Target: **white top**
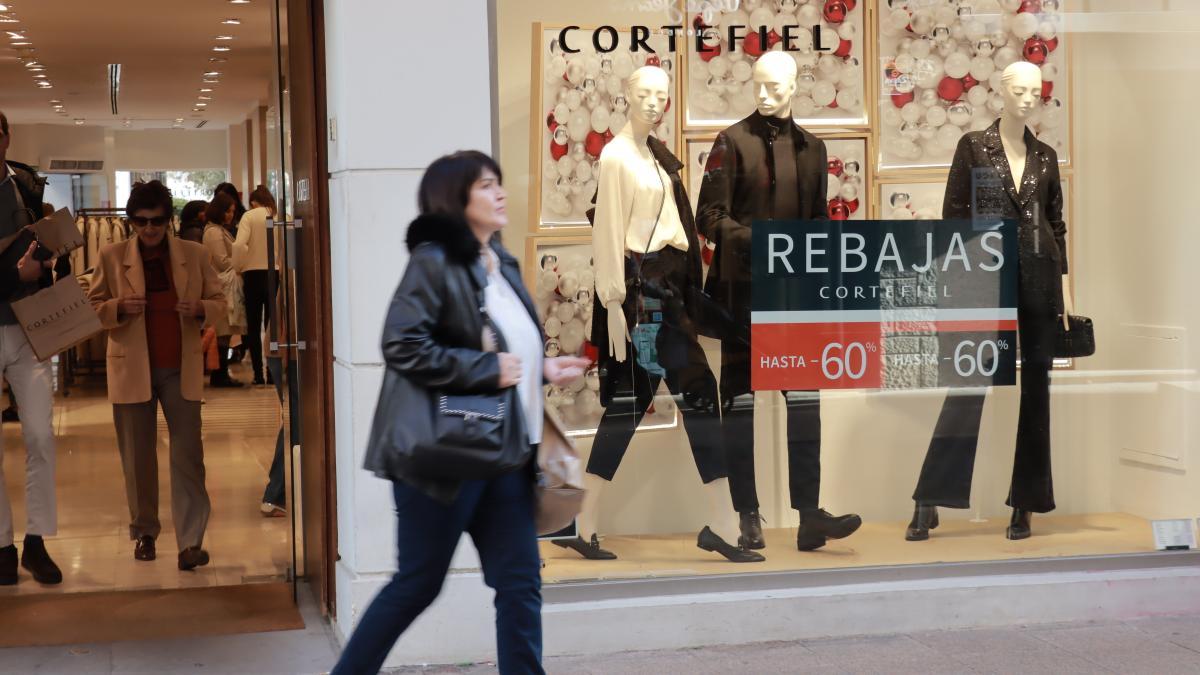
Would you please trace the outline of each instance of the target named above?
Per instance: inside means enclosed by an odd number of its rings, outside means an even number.
[[[246,212],[239,222],[237,237],[234,243],[233,262],[235,268],[240,271],[257,270],[268,270],[268,237],[267,220],[271,217],[268,209],[264,207],[257,207]]]
[[[605,306],[624,301],[626,291],[624,261],[626,251],[642,253],[659,251],[669,245],[683,252],[688,250],[688,240],[673,196],[671,178],[654,159],[649,148],[634,138],[631,123],[627,123],[620,133],[609,142],[601,153],[596,206],[592,235],[596,290],[597,296]]]
[[[489,316],[504,338],[508,352],[520,358],[522,366],[521,379],[517,386],[518,396],[521,401],[530,443],[541,443],[543,427],[543,396],[542,381],[544,348],[540,331],[517,293],[500,272],[500,263],[495,253],[489,248],[485,248],[485,253],[491,260],[488,282],[485,292],[485,305]]]

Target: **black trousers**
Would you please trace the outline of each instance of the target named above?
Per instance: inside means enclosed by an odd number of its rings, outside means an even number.
[[[687,275],[687,259],[684,253],[669,247],[644,257],[641,270],[645,296],[661,301],[659,330],[655,342],[657,372],[650,372],[639,360],[640,353],[632,343],[626,343],[627,359],[623,362],[608,360],[604,365],[604,385],[614,392],[599,424],[587,467],[588,473],[612,480],[639,425],[652,402],[655,393],[664,379],[675,398],[691,448],[694,461],[702,481],[708,483],[727,476],[721,445],[721,424],[717,404],[716,380],[683,305]],[[626,304],[637,303],[639,294],[636,288],[627,288]]]
[[[247,319],[247,334],[242,338],[250,355],[254,376],[257,380],[263,377],[264,369],[262,346],[262,331],[267,310],[267,304],[270,300],[268,270],[248,270],[243,273],[243,281]]]
[[[821,446],[820,394],[816,391],[783,392],[787,405],[787,440],[789,487],[791,507],[798,510],[815,509],[819,504],[821,472],[820,450]],[[754,405],[752,392],[725,399],[722,429],[722,437],[729,474],[731,496],[734,507],[739,513],[757,510],[759,506],[756,487],[754,453]]]
[[[1019,310],[1018,317],[1022,362],[1020,374],[1020,399],[1014,465],[1007,506],[1043,514],[1055,509],[1052,475],[1050,433],[1050,373],[1053,362],[1053,337],[1058,319],[1045,314]],[[950,391],[945,400],[930,443],[913,498],[919,504],[968,509],[981,419],[987,390],[982,387]]]

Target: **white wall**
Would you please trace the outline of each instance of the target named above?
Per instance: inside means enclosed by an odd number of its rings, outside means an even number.
[[[182,130],[165,129],[161,130],[117,130],[112,132],[114,147],[111,161],[113,170],[170,170],[174,171],[208,169],[227,169],[229,165],[228,138],[226,130]]]
[[[403,242],[406,226],[416,215],[416,188],[425,167],[438,156],[462,148],[492,147],[487,12],[486,0],[449,0],[437,3],[396,3],[389,0],[325,1],[329,117],[337,129],[336,141],[329,142],[331,253],[338,516],[337,631],[346,636],[378,588],[388,579],[395,566],[394,510],[389,483],[361,470],[364,447],[382,376],[382,361],[379,345],[384,312],[408,258]],[[490,635],[489,596],[473,569],[477,566],[470,546],[460,546],[456,569],[437,605],[412,628],[394,654],[392,663],[402,662],[405,650],[424,643],[452,643],[469,633],[476,639]],[[455,48],[445,50],[442,30],[406,31],[404,40],[396,40],[395,26],[453,26]],[[418,66],[437,53],[437,68]]]

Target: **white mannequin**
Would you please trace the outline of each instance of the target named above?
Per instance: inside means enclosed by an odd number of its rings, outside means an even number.
[[[1012,173],[1013,184],[1019,189],[1024,176],[1028,148],[1025,143],[1026,121],[1040,103],[1042,95],[1042,74],[1039,67],[1026,61],[1017,61],[1007,67],[1002,73],[1001,88],[1004,104],[1000,119],[999,132],[1006,157]],[[1068,277],[1064,275],[1062,281],[1064,313],[1063,317],[1064,327],[1069,328],[1069,316],[1074,312]]]
[[[619,362],[626,361],[629,333],[622,305],[625,299],[625,256],[628,251],[651,252],[670,246],[686,252],[689,246],[673,196],[670,178],[655,161],[647,143],[649,136],[662,120],[670,98],[670,76],[659,67],[645,66],[635,71],[627,80],[626,97],[629,104],[629,119],[625,126],[601,154],[600,183],[593,232],[593,257],[596,268],[596,294],[607,310],[609,334],[609,353]],[[736,515],[732,508],[727,477],[703,485],[710,507],[709,527],[721,538],[736,543],[739,532]],[[577,522],[578,535],[587,541],[597,532],[598,508],[603,488],[608,480],[586,472],[584,501]],[[651,190],[664,190],[652,198],[645,195],[647,183]],[[661,173],[661,185],[653,173]]]
[[[784,52],[771,51],[765,54],[755,63],[753,70],[754,90],[758,113],[766,117],[775,117],[783,119],[790,119],[792,115],[792,101],[796,92],[798,71],[796,62],[792,56]]]

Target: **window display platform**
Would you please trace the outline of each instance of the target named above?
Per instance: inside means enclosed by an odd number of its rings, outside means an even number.
[[[544,583],[772,572],[903,565],[1145,553],[1155,550],[1148,520],[1123,513],[1033,516],[1034,535],[1027,540],[1011,541],[1004,538],[1007,519],[996,518],[980,523],[949,518],[956,512],[941,508],[942,522],[926,542],[908,542],[903,538],[908,521],[867,522],[851,538],[831,542],[814,553],[795,550],[795,528],[764,529],[767,545],[764,563],[734,564],[695,547],[696,534],[631,536],[606,536],[601,545],[617,554],[617,561],[591,561],[582,559],[575,553],[544,542],[540,547],[545,564],[542,574]]]

